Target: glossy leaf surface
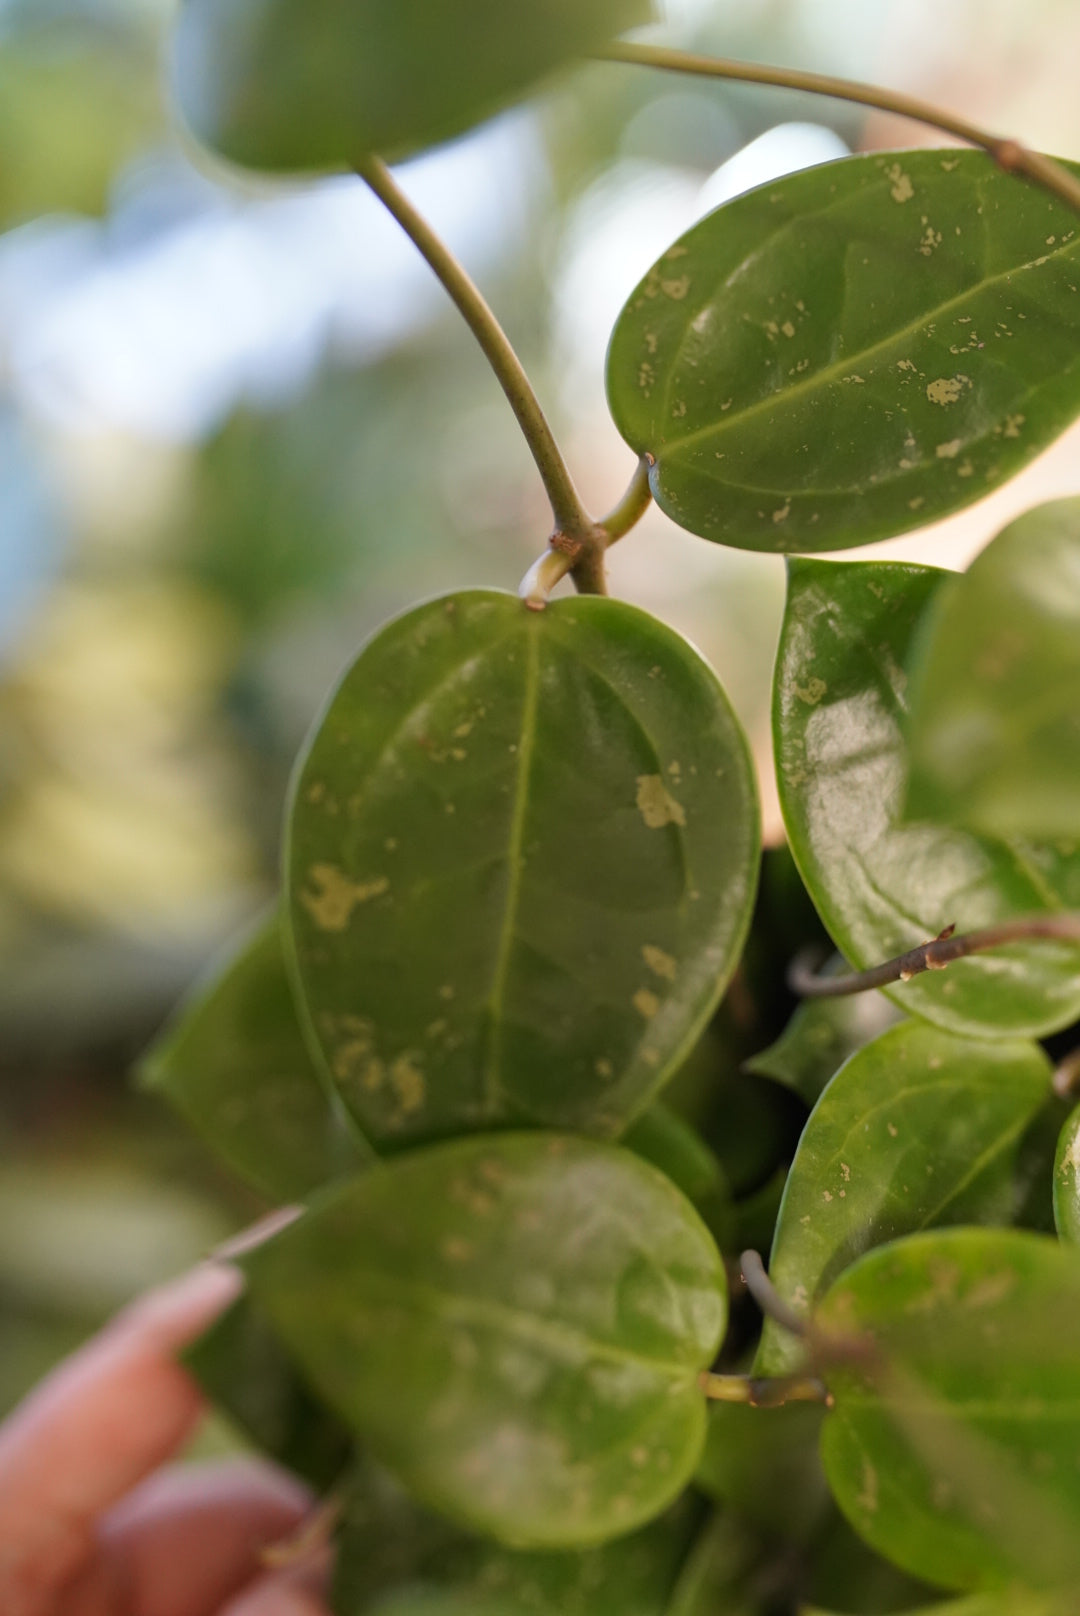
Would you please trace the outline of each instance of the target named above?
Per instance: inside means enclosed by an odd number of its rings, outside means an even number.
[[[434,0],[284,0],[184,0],[176,38],[174,78],[181,107],[197,137],[236,163],[260,169],[341,169],[371,150],[395,158],[458,134],[521,95],[551,71],[597,47],[622,30],[650,19],[649,0],[534,0],[508,8],[498,0],[460,0],[452,7]]]
[[[460,1532],[412,1501],[381,1468],[363,1460],[346,1494],[344,1520],[337,1546],[333,1606],[340,1616],[362,1616],[369,1611],[462,1610],[471,1614],[496,1610],[502,1616],[667,1616],[668,1600],[704,1510],[688,1493],[660,1518],[632,1534],[594,1548],[562,1552],[533,1552],[509,1549]]]
[[[295,783],[288,851],[288,884],[299,977],[331,1077],[367,1136],[381,1146],[516,1121],[615,1134],[643,1107],[699,1033],[734,967],[749,923],[759,843],[755,789],[743,738],[715,676],[685,642],[638,609],[597,596],[563,600],[537,615],[508,595],[472,590],[424,605],[385,628],[351,667],[316,732]]]
[[[655,459],[650,479],[657,503],[680,525],[710,539],[747,549],[792,552],[838,549],[888,537],[970,504],[1023,466],[1080,413],[1080,242],[1073,212],[1033,187],[1021,187],[980,153],[949,150],[870,154],[808,169],[747,194],[707,216],[666,252],[633,293],[616,324],[608,359],[608,394],[617,426],[632,448]]]
[[[1080,1244],[1080,1105],[1068,1117],[1060,1133],[1054,1164],[1053,1199],[1055,1225],[1061,1238],[1074,1244]]]
[[[777,665],[773,720],[780,799],[791,847],[823,920],[847,960],[862,970],[933,938],[950,923],[964,932],[1004,918],[1072,907],[1080,884],[1080,852],[992,839],[929,824],[899,822],[907,764],[904,734],[906,659],[923,614],[947,574],[900,563],[839,563],[799,560],[790,563],[788,597]],[[1042,941],[1018,944],[961,960],[885,990],[894,1001],[952,1031],[975,1034],[1040,1034],[1066,1025],[1080,1014],[1080,947]]]
[[[825,1089],[806,1126],[788,1177],[769,1266],[771,1281],[798,1314],[808,1317],[827,1286],[864,1251],[900,1236],[945,1223],[1010,1223],[1016,1209],[1015,1163],[1023,1133],[1049,1094],[1051,1067],[1040,1046],[1028,1041],[960,1039],[922,1022],[910,1020],[886,1032],[851,1057]],[[758,1374],[780,1374],[796,1369],[806,1356],[797,1339],[767,1319],[756,1366]]]
[[[914,1236],[868,1254],[839,1279],[819,1308],[820,1329],[872,1345],[872,1352],[826,1373],[836,1403],[824,1426],[822,1454],[830,1485],[844,1512],[869,1543],[908,1570],[942,1586],[975,1589],[1007,1586],[1074,1587],[1080,1560],[1080,1469],[1075,1462],[1080,1433],[1080,1254],[1050,1238],[1011,1230],[954,1229]]]
[[[569,1547],[598,1541],[648,1521],[674,1498],[694,1468],[704,1439],[705,1408],[697,1377],[716,1352],[726,1321],[725,1273],[714,1244],[693,1209],[662,1175],[626,1151],[556,1134],[505,1134],[435,1146],[371,1170],[245,1259],[256,1292],[319,1390],[417,1497],[462,1523],[520,1547]]]
[[[747,1071],[769,1078],[793,1090],[812,1108],[825,1087],[846,1059],[900,1018],[900,1010],[880,993],[870,992],[846,997],[809,999],[800,1004],[778,1040],[745,1063]]]
[[[909,816],[939,820],[994,835],[1080,840],[1080,499],[1066,499],[1033,509],[1005,528],[975,560],[965,575],[948,584],[925,624],[912,663],[911,709],[908,730],[911,769],[905,806]]]
[[[351,1456],[351,1437],[346,1427],[315,1398],[264,1312],[249,1295],[244,1294],[183,1354],[183,1363],[209,1398],[265,1455],[302,1478],[319,1492],[337,1481]]]
[[[299,1198],[325,1182],[355,1171],[370,1155],[335,1106],[306,1046],[297,1017],[282,948],[280,923],[275,913],[241,947],[206,988],[197,991],[141,1063],[140,1078],[150,1087],[161,1092],[231,1167],[271,1201]]]

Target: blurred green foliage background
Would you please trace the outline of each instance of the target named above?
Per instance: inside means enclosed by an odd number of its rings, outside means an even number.
[[[189,981],[275,890],[280,810],[293,754],[335,675],[381,619],[422,597],[473,582],[513,588],[547,537],[544,499],[503,399],[436,285],[358,182],[343,176],[305,187],[253,183],[205,159],[174,124],[163,63],[172,0],[0,0],[0,1411],[128,1295],[183,1266],[260,1208],[224,1179],[174,1120],[130,1085],[130,1064]],[[781,172],[868,144],[900,144],[927,137],[833,104],[593,64],[560,77],[540,99],[402,170],[402,181],[478,277],[532,371],[593,509],[614,503],[633,468],[603,409],[602,366],[607,332],[622,301],[659,251],[704,208]],[[664,38],[697,48],[867,77],[930,94],[1051,150],[1080,147],[1080,108],[1067,77],[1080,37],[1073,0],[878,0],[669,0]],[[612,556],[613,587],[691,634],[727,683],[767,775],[768,684],[784,580],[779,559],[717,550],[652,515]],[[956,565],[999,521],[984,508],[928,535],[878,549]],[[1034,476],[1049,480],[1076,448],[1072,438]],[[1011,492],[1011,511],[1032,499],[1030,473]]]

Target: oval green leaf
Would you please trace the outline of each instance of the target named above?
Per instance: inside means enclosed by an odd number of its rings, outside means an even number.
[[[514,1550],[464,1534],[413,1502],[383,1470],[365,1458],[359,1465],[345,1496],[343,1520],[337,1543],[332,1608],[342,1616],[356,1616],[402,1610],[461,1610],[472,1616],[491,1611],[503,1616],[666,1616],[669,1596],[690,1548],[703,1512],[702,1502],[687,1493],[659,1519],[629,1535],[593,1548],[563,1552]]]
[[[819,1329],[865,1349],[826,1373],[835,1404],[824,1426],[822,1454],[831,1489],[852,1524],[871,1545],[909,1571],[947,1588],[1075,1587],[1080,1564],[1080,1374],[1080,1254],[1048,1237],[1011,1230],[955,1229],[910,1237],[868,1254],[842,1276],[818,1309]]]
[[[331,1079],[370,1140],[382,1146],[513,1122],[615,1135],[648,1102],[702,1029],[737,961],[749,923],[757,867],[758,825],[754,783],[743,737],[715,675],[683,640],[638,609],[596,596],[559,601],[537,615],[506,594],[472,590],[424,605],[386,627],[351,667],[312,739],[295,781],[286,861],[298,976]]]
[[[573,1547],[632,1530],[667,1507],[692,1473],[704,1439],[705,1405],[698,1381],[722,1339],[727,1313],[724,1270],[714,1244],[694,1210],[664,1176],[626,1151],[566,1135],[499,1134],[434,1146],[377,1166],[244,1259],[255,1290],[316,1387],[418,1498],[464,1525],[520,1547]]]
[[[533,0],[511,7],[498,0],[348,0],[184,0],[175,41],[173,80],[181,109],[198,138],[233,162],[257,169],[306,170],[345,168],[370,151],[395,159],[458,134],[524,94],[556,68],[599,47],[620,31],[651,19],[650,0]]]
[[[1006,527],[976,559],[967,572],[943,589],[923,628],[913,656],[908,740],[911,762],[905,809],[910,816],[937,820],[996,836],[1080,840],[1080,497],[1037,507]]]
[[[758,189],[709,214],[666,252],[633,293],[615,327],[608,359],[608,394],[616,424],[630,446],[653,461],[650,483],[657,502],[678,524],[709,539],[746,549],[792,552],[838,549],[882,539],[969,505],[1020,469],[1080,413],[1080,246],[1075,215],[1063,204],[995,169],[985,154],[951,150],[869,154],[803,171]]]
[[[302,1035],[284,957],[277,913],[263,923],[188,1001],[139,1065],[140,1082],[162,1094],[230,1167],[268,1199],[277,1202],[294,1199],[331,1180],[355,1172],[371,1155],[343,1115],[320,1075]]]
[[[907,766],[904,732],[906,661],[923,614],[947,573],[900,563],[839,563],[799,560],[789,562],[789,586],[774,689],[773,723],[780,800],[793,853],[822,918],[845,957],[859,970],[876,965],[936,936],[950,923],[964,932],[1005,918],[1071,908],[1080,879],[1080,851],[987,838],[930,824],[899,822]],[[1080,1014],[1080,947],[1037,940],[970,957],[884,990],[903,1007],[958,1033],[1039,1035],[1066,1026]]]
[[[1053,1190],[1054,1221],[1061,1239],[1080,1245],[1080,1105],[1070,1113],[1060,1133],[1054,1163]]]
[[[768,1270],[774,1286],[798,1314],[808,1317],[830,1283],[863,1252],[905,1234],[949,1223],[1010,1223],[1016,1211],[1015,1163],[1023,1134],[1049,1094],[1051,1066],[1038,1044],[1024,1040],[979,1041],[953,1036],[923,1022],[907,1021],[886,1032],[852,1056],[829,1083],[808,1120],[788,1177]],[[766,1319],[755,1369],[764,1376],[795,1371],[805,1360],[805,1349],[795,1336]]]

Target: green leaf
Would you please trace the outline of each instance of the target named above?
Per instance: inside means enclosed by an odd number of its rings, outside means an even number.
[[[1053,1181],[1053,1204],[1055,1225],[1062,1240],[1080,1245],[1080,1106],[1077,1106],[1068,1117],[1060,1132],[1054,1164]]]
[[[1065,205],[995,169],[983,153],[928,150],[852,157],[771,182],[708,215],[666,252],[633,293],[615,327],[608,360],[608,394],[616,424],[630,446],[653,459],[650,483],[659,506],[680,525],[709,539],[748,549],[791,552],[837,549],[885,538],[969,505],[1022,468],[1080,412],[1080,247],[1075,216]]]
[[[800,1004],[778,1040],[745,1063],[745,1069],[755,1075],[765,1076],[789,1088],[812,1107],[844,1061],[900,1018],[900,1011],[880,993],[871,992],[844,997],[809,999]],[[848,968],[838,960],[835,969],[839,972]]]
[[[807,886],[836,944],[857,969],[868,968],[933,938],[949,923],[964,932],[1007,917],[1069,908],[1080,883],[1080,848],[1071,856],[1049,847],[1000,841],[932,825],[898,822],[907,765],[903,729],[906,659],[920,620],[946,573],[899,563],[839,563],[799,560],[789,563],[789,591],[777,665],[773,718],[780,800],[791,845]],[[1038,1035],[1067,1025],[1080,1014],[1080,947],[1038,940],[963,959],[884,990],[900,1006],[959,1033]]]
[[[458,134],[524,94],[555,69],[596,49],[620,31],[651,19],[650,0],[533,0],[509,7],[500,0],[458,0],[453,6],[434,0],[302,0],[184,0],[175,43],[174,81],[181,108],[197,137],[234,162],[260,169],[325,169],[346,167],[371,150],[395,159]]]
[[[140,1063],[139,1080],[162,1094],[235,1171],[273,1202],[301,1197],[327,1181],[356,1171],[370,1156],[327,1092],[301,1034],[283,954],[279,920],[276,912],[215,972],[209,985],[198,988]]]
[[[907,729],[911,764],[906,813],[998,836],[1080,839],[1080,497],[1037,507],[1006,527],[975,560],[966,574],[943,587],[922,629],[912,660],[911,710]]]
[[[853,1055],[828,1085],[810,1116],[789,1174],[768,1269],[774,1286],[797,1313],[809,1317],[818,1298],[844,1269],[871,1247],[936,1224],[1011,1222],[1016,1210],[1015,1162],[1026,1129],[1049,1095],[1051,1067],[1040,1046],[1028,1041],[990,1041],[959,1038],[919,1021],[904,1021]],[[806,1352],[796,1337],[766,1319],[755,1371],[764,1375],[789,1373],[803,1364]]]
[[[255,1289],[315,1386],[418,1498],[463,1524],[521,1548],[570,1547],[597,1542],[650,1520],[676,1496],[697,1463],[704,1436],[705,1403],[697,1381],[722,1339],[727,1310],[724,1269],[711,1239],[692,1208],[662,1175],[626,1151],[565,1135],[500,1134],[437,1145],[374,1168],[244,1259]]]
[[[183,1354],[182,1361],[206,1394],[263,1453],[322,1492],[336,1480],[349,1460],[352,1445],[349,1431],[313,1395],[262,1308],[245,1293]]]
[[[387,626],[361,654],[330,703],[295,779],[287,858],[289,901],[300,982],[328,1070],[368,1137],[381,1147],[516,1121],[612,1135],[643,1109],[700,1033],[737,961],[749,922],[759,847],[755,789],[744,739],[715,676],[685,642],[637,608],[596,596],[567,599],[534,614],[509,595],[471,590],[428,603]]]
[[[846,1343],[846,1359],[826,1372],[835,1405],[824,1426],[822,1456],[831,1488],[845,1514],[870,1544],[908,1570],[949,1588],[996,1588],[1017,1582],[1036,1587],[1074,1587],[1080,1563],[1080,1358],[1080,1256],[1051,1238],[1012,1230],[954,1229],[917,1235],[870,1253],[843,1275],[818,1309],[818,1328]]]
[[[817,1452],[824,1410],[820,1405],[791,1403],[777,1408],[755,1408],[747,1405],[716,1403],[709,1406],[706,1445],[695,1478],[697,1485],[719,1502],[751,1520],[778,1538],[805,1543],[829,1507],[827,1488]]]
[[[1070,1607],[1068,1601],[1062,1601],[1023,1589],[1008,1589],[949,1600],[909,1610],[908,1616],[1065,1616]],[[802,1606],[801,1616],[831,1616],[815,1606]]]
[[[666,1616],[669,1598],[703,1512],[701,1502],[686,1494],[660,1518],[632,1534],[595,1548],[559,1553],[512,1550],[465,1535],[416,1505],[378,1466],[362,1461],[346,1495],[344,1523],[338,1539],[333,1604],[340,1616],[366,1616],[367,1611],[461,1610],[467,1613],[497,1611],[503,1616]]]

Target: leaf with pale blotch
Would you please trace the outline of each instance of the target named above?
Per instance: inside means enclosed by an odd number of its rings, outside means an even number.
[[[827,1086],[808,1121],[789,1173],[768,1269],[779,1294],[801,1315],[809,1317],[818,1298],[843,1269],[871,1247],[930,1226],[961,1223],[1010,1223],[1016,1212],[1015,1162],[1026,1129],[1049,1095],[1051,1067],[1039,1045],[1025,1040],[984,1041],[957,1037],[914,1019],[888,1030],[850,1058]],[[794,1335],[767,1319],[755,1369],[764,1376],[791,1372],[805,1362],[804,1348]]]
[[[1007,918],[1070,908],[1080,897],[1080,849],[999,840],[931,824],[901,822],[900,813],[907,768],[904,728],[907,657],[923,616],[948,574],[910,564],[792,560],[774,691],[773,721],[780,800],[792,850],[810,894],[839,949],[859,969],[873,966],[929,940],[952,923],[963,933]],[[1080,1014],[1080,947],[1056,941],[1029,941],[972,956],[884,989],[895,1002],[953,1031],[977,1035],[1041,1034],[1067,1025]]]
[[[916,1235],[868,1253],[836,1282],[817,1311],[818,1331],[841,1344],[826,1378],[835,1403],[823,1431],[822,1455],[830,1487],[849,1520],[872,1546],[912,1573],[945,1587],[992,1590],[1018,1584],[1052,1590],[1074,1588],[1080,1569],[1080,1365],[1080,1254],[1052,1238],[1018,1231],[965,1228]]]
[[[713,672],[681,638],[636,608],[598,596],[562,600],[537,615],[506,594],[472,590],[424,605],[386,627],[360,655],[330,703],[296,775],[288,832],[287,881],[298,977],[327,1070],[366,1135],[381,1147],[513,1122],[616,1135],[645,1106],[700,1033],[736,964],[749,922],[757,869],[758,827],[754,782],[743,736]]]
[[[680,525],[709,539],[743,548],[791,553],[844,548],[891,536],[971,504],[1019,470],[1080,414],[1080,244],[1075,213],[1048,194],[999,171],[982,152],[914,151],[856,156],[773,181],[706,216],[664,254],[632,294],[616,324],[608,357],[608,395],[617,426],[630,446],[653,461],[649,481],[659,506]]]
[[[383,1469],[366,1457],[360,1461],[344,1495],[343,1519],[337,1542],[332,1608],[342,1616],[364,1616],[367,1612],[460,1610],[470,1616],[491,1611],[501,1616],[670,1616],[668,1601],[703,1515],[702,1502],[686,1492],[666,1514],[635,1532],[596,1547],[564,1552],[514,1550],[465,1534],[414,1502]]]
[[[240,1296],[181,1357],[185,1367],[211,1401],[267,1458],[298,1475],[319,1491],[338,1480],[350,1458],[353,1444],[348,1429],[315,1397],[264,1312],[249,1294]]]
[[[200,987],[140,1063],[139,1080],[162,1094],[236,1172],[272,1201],[291,1200],[336,1177],[353,1173],[371,1154],[342,1115],[309,1052],[301,1031],[282,949],[280,922],[276,912],[215,972],[208,986]]]
[[[565,1135],[496,1134],[429,1147],[375,1167],[244,1259],[254,1290],[316,1388],[416,1497],[461,1523],[519,1547],[556,1548],[592,1544],[642,1524],[671,1503],[693,1471],[704,1439],[705,1405],[698,1379],[722,1341],[727,1309],[724,1266],[701,1220],[668,1179],[627,1151]]]
[[[396,158],[455,135],[525,94],[553,70],[600,47],[616,33],[651,19],[650,0],[533,0],[509,7],[499,0],[353,0],[347,5],[325,0],[183,0],[174,50],[174,83],[181,108],[197,137],[232,161],[258,169],[305,170],[344,168],[371,150]]]
[[[898,1008],[880,993],[871,992],[843,997],[808,999],[798,1006],[779,1039],[743,1064],[746,1071],[769,1078],[791,1089],[812,1108],[833,1075],[850,1056],[901,1018]],[[836,972],[846,972],[846,965],[838,961]]]
[[[1080,499],[1072,498],[1032,509],[1004,529],[975,560],[966,574],[943,587],[914,647],[908,741],[912,764],[905,802],[908,815],[956,824],[991,835],[1080,840]]]
[[[1060,1237],[1074,1244],[1080,1244],[1080,1105],[1069,1116],[1060,1132],[1054,1164],[1053,1191],[1054,1220]]]

